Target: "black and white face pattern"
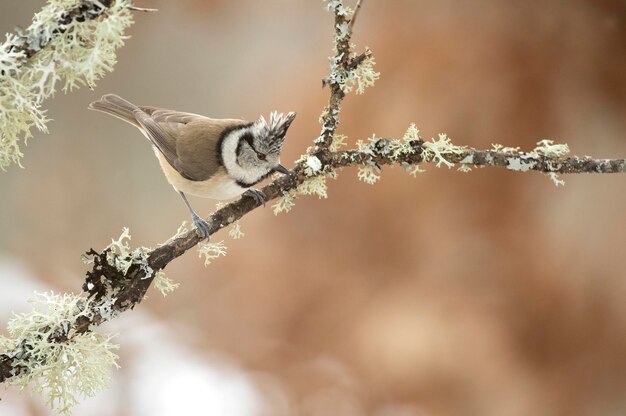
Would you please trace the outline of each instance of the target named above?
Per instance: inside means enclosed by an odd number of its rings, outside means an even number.
[[[295,113],[283,114],[272,113],[269,124],[262,116],[257,122],[232,131],[225,137],[222,146],[222,158],[226,169],[231,177],[243,187],[249,187],[259,182],[267,177],[272,173],[279,163],[280,154],[285,135],[289,126],[295,117]]]

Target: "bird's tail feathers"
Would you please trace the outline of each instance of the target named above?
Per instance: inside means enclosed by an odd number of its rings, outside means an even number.
[[[117,95],[113,94],[106,94],[100,98],[100,99],[89,104],[88,108],[106,113],[121,119],[137,127],[140,127],[135,117],[134,112],[140,108]]]

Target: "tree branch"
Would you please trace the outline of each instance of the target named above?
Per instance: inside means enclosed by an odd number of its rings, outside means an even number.
[[[322,130],[319,137],[315,140],[316,152],[328,151],[339,122],[339,115],[341,104],[345,96],[342,86],[347,76],[348,70],[348,66],[351,60],[351,49],[350,42],[352,34],[352,28],[349,24],[350,12],[344,5],[343,0],[334,0],[329,1],[328,8],[334,12],[334,24],[335,34],[334,38],[335,46],[334,50],[336,54],[331,58],[330,65],[331,75],[323,80],[323,86],[330,85],[330,93],[329,102],[322,115]]]
[[[57,23],[57,27],[50,34],[47,28],[41,25],[33,25],[25,29],[16,29],[17,33],[9,49],[9,52],[22,54],[19,58],[22,64],[39,52],[46,48],[58,35],[65,33],[67,26],[74,22],[81,22],[98,19],[103,15],[115,4],[116,0],[81,0],[79,5],[62,13]],[[133,6],[129,6],[129,10],[140,10]],[[0,75],[5,75],[4,71],[0,71]]]
[[[346,36],[340,27],[348,22],[341,0],[329,1],[335,14],[335,34],[337,49],[334,61],[337,65],[331,72],[329,105],[322,114],[322,132],[315,142],[316,146],[296,164],[288,174],[280,177],[260,190],[268,202],[295,191],[310,181],[333,174],[337,169],[353,166],[380,171],[380,165],[418,166],[422,164],[473,166],[503,167],[510,170],[523,172],[529,170],[551,174],[596,173],[626,173],[626,163],[625,159],[594,159],[587,157],[563,157],[567,146],[543,144],[530,152],[521,152],[515,149],[497,147],[492,150],[479,150],[452,145],[445,136],[438,141],[425,142],[417,136],[417,129],[411,137],[408,130],[404,140],[373,138],[354,149],[343,151],[334,149],[339,110],[344,96],[341,84],[332,75],[345,74],[357,58],[351,58],[350,30]],[[60,343],[69,342],[74,335],[84,333],[134,307],[143,300],[157,272],[163,269],[171,262],[202,241],[202,237],[196,231],[192,230],[169,240],[160,246],[145,253],[142,262],[133,264],[125,274],[108,262],[109,250],[98,253],[92,249],[87,253],[93,257],[93,267],[87,274],[83,289],[93,301],[89,305],[89,311],[81,315],[66,328],[59,328],[48,341]],[[253,199],[246,196],[217,210],[208,219],[211,235],[233,223],[261,205]],[[29,370],[18,367],[16,363],[29,355],[22,342],[16,349],[0,355],[0,383]]]
[[[116,60],[115,52],[124,42],[124,30],[133,23],[131,10],[135,10],[131,0],[50,0],[33,18],[32,23],[25,29],[17,28],[14,33],[7,33],[5,41],[0,43],[0,147],[0,170],[4,170],[13,163],[20,164],[22,156],[21,145],[29,137],[33,126],[46,133],[48,120],[42,107],[43,101],[53,95],[59,82],[64,81],[63,89],[67,92],[82,85],[94,86],[96,81],[112,70]]]
[[[133,265],[125,275],[107,262],[107,251],[99,253],[92,249],[88,254],[94,255],[94,266],[88,273],[83,289],[88,295],[96,300],[91,306],[91,313],[77,319],[73,326],[77,334],[84,333],[134,307],[144,299],[157,271],[164,269],[167,265],[203,240],[197,231],[192,230],[146,253],[147,264],[152,272],[148,274],[140,265]],[[432,158],[428,144],[419,139],[407,142],[406,150],[394,156],[392,151],[395,140],[381,138],[372,140],[365,150],[354,149],[345,151],[327,152],[314,156],[319,158],[321,166],[316,175],[306,175],[307,160],[297,163],[289,174],[280,177],[261,189],[267,203],[295,189],[307,181],[319,176],[325,176],[339,168],[354,166],[403,165],[413,166],[425,163],[440,163],[440,159]],[[626,159],[599,159],[572,157],[563,158],[546,156],[533,152],[510,152],[467,149],[457,153],[444,153],[440,157],[448,163],[472,166],[504,167],[510,170],[568,174],[581,173],[626,173]],[[211,236],[262,205],[251,198],[244,197],[212,213],[208,220]],[[18,351],[0,355],[0,383],[18,374],[13,364]],[[56,341],[65,342],[69,337],[63,336]]]
[[[349,27],[351,32],[356,21],[356,19],[360,10],[361,9],[363,0],[358,0],[356,5],[352,16],[349,22]]]

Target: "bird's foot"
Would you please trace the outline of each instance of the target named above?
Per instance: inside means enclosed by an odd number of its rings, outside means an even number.
[[[208,222],[197,215],[193,214],[192,219],[195,225],[196,229],[202,238],[209,240],[210,232],[210,226]]]
[[[253,199],[257,204],[262,205],[265,207],[266,199],[264,193],[259,190],[252,188],[250,188],[243,193],[243,196],[246,196]]]

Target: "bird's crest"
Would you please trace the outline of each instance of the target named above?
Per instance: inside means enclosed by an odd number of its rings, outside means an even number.
[[[286,133],[290,125],[293,121],[296,115],[296,112],[290,112],[286,115],[282,113],[272,112],[268,123],[262,115],[257,122],[263,134],[264,139],[269,149],[273,151],[279,151],[282,146]]]

